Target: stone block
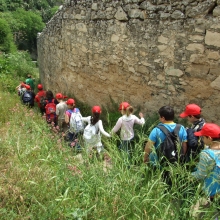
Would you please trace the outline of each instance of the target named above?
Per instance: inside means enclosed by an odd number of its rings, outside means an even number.
[[[147,67],[142,65],[138,65],[136,69],[136,71],[140,73],[145,74],[149,73],[149,71]]]
[[[114,42],[120,41],[119,40],[119,36],[114,34],[111,36],[111,41]]]
[[[87,26],[83,23],[77,23],[76,25],[76,29],[80,32],[87,32]]]
[[[211,52],[208,52],[207,58],[211,60],[216,60],[217,62],[220,58],[219,52],[215,51]]]
[[[215,9],[213,11],[213,16],[216,17],[220,16],[220,6],[219,6],[215,7]]]
[[[118,20],[121,21],[127,21],[128,20],[127,15],[121,7],[118,7],[118,9],[114,17]]]
[[[202,78],[206,77],[208,73],[210,68],[209,69],[209,65],[197,64],[192,64],[192,65],[187,67],[185,71],[185,72],[190,74],[192,76],[190,77],[198,78]]]
[[[206,57],[205,55],[199,54],[192,54],[190,57],[190,62],[192,63],[199,64],[203,64],[207,62]]]
[[[198,44],[194,43],[195,44],[190,44],[185,48],[190,51],[194,51],[199,53],[203,53],[204,51],[204,46],[202,44]]]
[[[171,14],[171,18],[176,19],[174,20],[182,19],[186,16],[181,12],[182,11],[176,10]]]
[[[191,35],[189,36],[189,40],[190,40],[194,42],[200,42],[204,40],[204,36],[198,35]]]
[[[142,11],[139,9],[132,9],[128,11],[128,16],[131,18],[137,18],[144,19],[144,17]]]
[[[161,36],[158,37],[158,42],[162,43],[163,44],[168,44],[169,39],[161,35]]]
[[[165,70],[165,71],[168,76],[173,76],[180,77],[184,75],[183,71],[182,71],[179,69],[175,69],[172,67],[169,68]]]
[[[93,9],[91,10],[97,11],[98,9],[98,4],[97,3],[93,3],[91,8]]]
[[[220,33],[216,32],[207,31],[206,33],[205,40],[205,44],[212,46],[219,47],[220,47]]]
[[[218,76],[210,85],[211,87],[215,89],[220,90],[220,76]]]

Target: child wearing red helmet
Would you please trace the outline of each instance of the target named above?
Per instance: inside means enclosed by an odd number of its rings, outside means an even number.
[[[69,99],[68,99],[66,103],[67,105],[67,109],[65,113],[65,121],[67,124],[69,128],[67,136],[67,141],[68,141],[70,146],[73,147],[74,147],[78,150],[82,149],[81,148],[78,143],[78,139],[77,139],[82,132],[84,128],[84,126],[82,120],[82,116],[79,109],[75,107],[75,100],[71,98]]]
[[[35,94],[32,90],[31,92],[31,88],[30,85],[27,85],[25,84],[26,91],[24,92],[22,96],[22,100],[23,104],[27,105],[27,106],[32,108],[33,106],[34,108],[34,102]]]
[[[59,104],[57,104],[56,109],[56,113],[58,120],[58,124],[60,132],[64,131],[66,126],[65,119],[65,113],[67,109],[67,105],[65,101],[64,100],[63,101],[64,97],[61,93],[57,93],[55,97]]]
[[[136,116],[132,114],[133,112],[133,107],[127,102],[122,102],[119,107],[119,111],[120,111],[122,115],[123,116],[119,118],[116,124],[112,130],[112,133],[116,133],[120,128],[121,132],[120,130],[121,146],[120,144],[119,149],[127,153],[129,159],[131,158],[131,154],[132,148],[131,143],[134,137],[134,131],[133,127],[135,123],[136,124],[143,125],[145,122],[145,120],[142,113],[141,112],[139,113],[140,119]]]
[[[99,153],[103,152],[104,148],[102,143],[101,140],[101,134],[102,134],[107,137],[110,137],[110,134],[105,131],[103,127],[102,121],[100,118],[101,111],[101,107],[99,106],[93,106],[92,111],[92,116],[84,117],[81,119],[85,122],[89,124],[84,129],[83,137],[85,142],[86,151],[91,152],[93,148],[94,149]]]
[[[46,101],[45,103],[46,97],[46,91],[43,90],[43,86],[42,84],[38,84],[37,89],[38,87],[38,92],[35,97],[35,101],[37,104],[42,115],[45,113],[45,107]]]
[[[200,131],[205,123],[205,121],[201,116],[201,107],[195,104],[187,104],[184,111],[179,116],[182,118],[187,118],[188,122],[191,124],[190,128],[186,128],[187,136],[187,146],[186,161],[189,161],[190,159],[197,160],[199,154],[204,147],[204,144],[202,140],[194,135],[195,132]]]
[[[205,192],[210,198],[211,202],[213,200],[214,196],[220,193],[220,127],[217,125],[213,123],[206,123],[200,131],[193,133],[197,136],[201,136],[202,137],[204,142],[208,147],[208,149],[203,149],[200,154],[200,159],[196,171],[192,173],[192,176],[197,179],[203,180],[204,184],[203,188]]]

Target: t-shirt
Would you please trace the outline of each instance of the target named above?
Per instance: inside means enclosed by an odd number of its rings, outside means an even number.
[[[46,96],[46,92],[43,90],[42,90],[38,92],[35,97],[35,102],[37,102],[39,108],[42,107],[40,103],[40,100],[42,96],[45,97]],[[44,106],[43,105],[43,107],[44,107]]]
[[[32,78],[28,78],[27,80],[26,78],[26,84],[30,85],[31,89],[34,90],[34,82]]]
[[[67,110],[67,106],[66,102],[62,101],[58,104],[57,103],[56,110],[56,115],[58,116],[58,120],[65,119],[65,113]]]
[[[134,136],[134,129],[133,131],[134,124],[138,124],[143,125],[145,123],[145,119],[143,118],[140,119],[136,116],[131,114],[131,115],[128,116],[124,115],[118,119],[117,123],[116,124],[112,130],[113,133],[115,133],[120,129],[121,129],[120,134],[121,139],[124,140],[131,140]]]
[[[159,128],[155,127],[151,132],[149,136],[149,140],[155,143],[154,146],[156,150],[163,141],[164,141],[166,136]],[[181,143],[186,142],[187,142],[187,134],[185,129],[182,125],[179,132],[179,139]],[[154,164],[155,166],[158,161],[158,158],[156,152],[154,151],[152,151],[149,156],[149,158],[150,162]],[[157,124],[160,125],[164,126],[171,132],[173,132],[176,126],[176,123],[172,122],[174,123],[165,124],[161,123]]]

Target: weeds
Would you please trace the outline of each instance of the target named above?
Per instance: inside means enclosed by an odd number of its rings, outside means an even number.
[[[191,180],[190,174],[184,166],[172,167],[173,185],[170,190],[161,179],[161,170],[154,170],[141,162],[143,157],[143,145],[151,129],[157,122],[156,117],[149,118],[146,125],[141,129],[136,130],[137,136],[133,158],[130,169],[123,162],[121,153],[117,150],[117,137],[109,139],[104,139],[106,154],[111,156],[111,164],[105,167],[102,158],[93,157],[91,160],[86,153],[76,154],[74,150],[68,147],[60,135],[52,131],[39,114],[33,109],[28,109],[19,103],[17,96],[6,93],[0,93],[1,102],[6,104],[1,106],[0,125],[0,151],[1,159],[0,168],[1,172],[0,181],[0,213],[1,219],[124,219],[196,219],[189,215],[191,208],[201,197],[201,186]],[[197,213],[203,213],[204,219],[212,219],[216,211],[216,202],[208,209],[200,208]]]

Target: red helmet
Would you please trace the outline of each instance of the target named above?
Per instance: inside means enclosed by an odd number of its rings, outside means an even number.
[[[73,99],[68,99],[66,103],[67,105],[71,105],[75,104],[75,100]]]
[[[56,95],[56,99],[63,99],[64,97],[61,93],[57,93]]]
[[[37,88],[40,90],[44,89],[43,88],[43,85],[42,84],[38,84]]]
[[[27,90],[31,90],[31,89],[30,85],[25,85],[25,87]]]
[[[92,111],[92,113],[99,113],[100,115],[101,111],[101,107],[99,106],[93,106]]]
[[[131,105],[127,102],[122,102],[119,107],[119,110],[125,110]]]

